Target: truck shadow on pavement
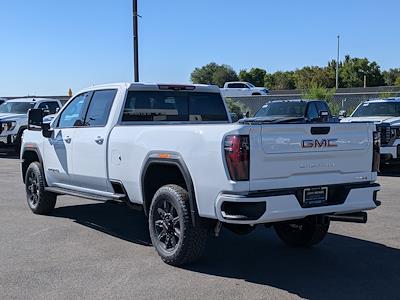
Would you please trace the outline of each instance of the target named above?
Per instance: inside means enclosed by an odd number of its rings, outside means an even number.
[[[222,277],[242,280],[248,282],[277,288],[304,298],[313,299],[373,299],[377,298],[386,299],[398,299],[400,290],[400,250],[377,243],[337,234],[330,233],[318,247],[308,248],[291,248],[286,246],[279,241],[272,230],[259,226],[254,232],[245,236],[238,236],[228,231],[223,229],[219,238],[210,238],[205,255],[200,261],[184,267],[184,269],[199,273]],[[106,203],[55,208],[53,216],[71,219],[78,223],[133,243],[147,246],[151,246],[146,219],[142,212],[132,211],[122,205]]]
[[[393,299],[399,297],[400,285],[400,250],[373,242],[331,233],[326,238],[319,246],[310,248],[289,248],[279,241],[272,230],[267,230],[261,226],[248,236],[239,237],[225,231],[221,240],[211,241],[204,259],[197,264],[188,268],[193,271],[224,277],[242,279],[248,282],[271,286],[308,299]]]
[[[118,238],[134,243],[146,246],[152,246],[149,234],[146,218],[142,212],[129,209],[125,204],[112,202],[107,202],[105,203],[100,203],[72,206],[56,207],[51,216],[57,217],[68,218],[79,224],[92,228]]]
[[[0,152],[0,158],[3,159],[8,159],[15,160],[19,159],[19,154],[10,153],[12,154]]]

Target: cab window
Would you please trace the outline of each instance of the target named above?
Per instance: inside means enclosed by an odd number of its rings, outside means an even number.
[[[91,93],[87,92],[79,95],[72,100],[64,110],[61,114],[58,123],[58,127],[63,128],[69,128],[78,126],[82,126],[84,122],[83,118],[84,118],[83,114],[85,106],[90,98]]]
[[[317,108],[314,102],[310,102],[308,106],[307,116],[309,120],[311,120],[315,119],[319,117]]]

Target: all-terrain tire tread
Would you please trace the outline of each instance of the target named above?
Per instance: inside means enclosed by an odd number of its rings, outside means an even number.
[[[40,162],[32,162],[29,166],[27,171],[26,176],[28,176],[29,172],[33,169],[37,176],[39,185],[39,202],[36,208],[32,208],[28,203],[33,213],[40,215],[47,215],[51,213],[56,205],[57,195],[53,193],[45,191],[45,184],[44,175],[41,170],[42,170]],[[28,178],[26,177],[25,182],[28,183]],[[29,203],[29,199],[28,200]]]
[[[162,194],[167,193],[173,196],[178,202],[181,208],[182,212],[184,230],[181,230],[181,238],[182,240],[181,251],[177,251],[174,255],[169,256],[165,256],[159,253],[163,261],[171,265],[177,266],[190,263],[200,258],[202,255],[205,249],[207,241],[208,233],[207,229],[201,226],[193,226],[191,217],[188,192],[180,186],[173,184],[162,186],[155,194],[153,200],[157,198]],[[149,211],[153,211],[151,207]],[[152,203],[153,206],[154,201]]]

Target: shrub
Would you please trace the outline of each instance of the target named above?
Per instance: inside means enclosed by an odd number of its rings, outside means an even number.
[[[226,98],[225,100],[229,111],[231,113],[235,113],[238,117],[240,119],[244,117],[246,113],[247,112],[249,111],[248,107],[242,103],[238,101],[236,101],[230,98]]]
[[[321,100],[325,100],[328,104],[331,111],[332,115],[338,115],[338,114],[340,110],[340,106],[336,103],[333,100],[334,95],[335,93],[335,89],[328,89],[314,84],[307,90],[303,92],[303,99]]]

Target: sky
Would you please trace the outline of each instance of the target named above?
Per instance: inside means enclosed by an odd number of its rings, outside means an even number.
[[[400,66],[400,27],[398,17],[400,1],[396,0],[274,0],[253,0],[249,1],[229,0],[139,0],[140,80],[144,82],[169,82],[183,83],[190,82],[190,74],[194,68],[213,62],[230,65],[237,71],[254,67],[264,68],[269,72],[280,70],[292,70],[308,65],[324,65],[336,56],[337,34],[341,36],[341,60],[347,53],[353,57],[364,57],[377,61],[383,70]],[[96,84],[126,81],[133,81],[132,0],[0,0],[0,96],[49,95],[66,95],[70,87],[75,94],[80,89]]]

